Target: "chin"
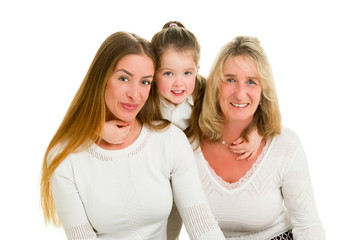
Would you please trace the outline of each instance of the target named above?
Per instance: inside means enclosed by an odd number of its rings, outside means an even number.
[[[136,118],[136,117],[138,113],[135,115],[131,116],[128,114],[120,114],[116,116],[117,119],[125,122],[131,122],[137,119]]]

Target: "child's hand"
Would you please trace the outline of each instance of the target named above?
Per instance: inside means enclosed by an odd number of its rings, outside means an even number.
[[[130,125],[119,120],[112,120],[105,122],[102,137],[105,141],[111,144],[121,144],[123,143],[126,136],[129,133],[130,129]]]
[[[255,129],[248,135],[249,142],[244,141],[242,138],[240,138],[233,142],[233,144],[228,147],[230,151],[240,154],[241,155],[235,159],[237,160],[241,160],[245,159],[249,161],[255,156],[257,152],[262,140],[262,136],[258,135],[257,129]]]

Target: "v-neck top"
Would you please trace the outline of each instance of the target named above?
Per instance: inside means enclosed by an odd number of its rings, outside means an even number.
[[[295,239],[325,239],[325,235],[316,210],[306,158],[298,136],[288,128],[283,128],[281,133],[268,141],[256,161],[247,173],[235,183],[228,183],[216,174],[204,157],[199,146],[195,151],[195,156],[199,174],[210,207],[226,238],[234,240],[247,239],[270,239],[292,228]],[[194,141],[193,148],[200,145]]]

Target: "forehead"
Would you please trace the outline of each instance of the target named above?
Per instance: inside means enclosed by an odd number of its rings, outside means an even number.
[[[161,54],[160,59],[160,61],[163,63],[168,63],[166,62],[172,63],[169,61],[173,60],[177,60],[188,61],[194,62],[194,52],[191,50],[177,50],[173,48],[171,48],[166,50]]]
[[[127,68],[129,69],[140,70],[145,68],[147,70],[153,68],[154,68],[154,63],[152,59],[146,55],[141,55],[130,54],[123,56],[117,63],[115,69],[115,70],[119,68]],[[139,66],[142,66],[140,69]]]
[[[223,65],[223,73],[225,74],[229,73],[230,74],[234,74],[237,72],[245,72],[251,74],[258,75],[257,65],[256,63],[251,57],[242,55],[238,55],[238,56],[231,57],[226,60],[225,61]]]

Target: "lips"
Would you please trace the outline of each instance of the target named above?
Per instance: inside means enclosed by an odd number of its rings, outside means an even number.
[[[139,104],[125,103],[121,103],[121,106],[125,109],[129,111],[133,111],[137,109],[138,105]]]
[[[250,103],[238,104],[231,102],[231,106],[232,105],[235,107],[240,108],[244,108],[248,106],[249,104]]]
[[[171,93],[176,96],[182,96],[184,94],[185,90],[172,90]]]

